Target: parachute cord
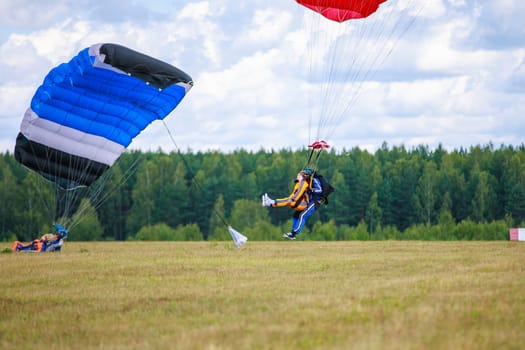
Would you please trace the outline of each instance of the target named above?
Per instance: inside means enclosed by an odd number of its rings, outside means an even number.
[[[306,167],[309,167],[310,165],[311,160],[313,155],[315,151],[316,150],[312,148],[312,149],[309,153],[308,158],[306,163]]]
[[[107,190],[106,186],[112,175],[111,173],[111,169],[102,175],[102,177],[89,187],[90,192],[88,196],[87,196],[91,202],[79,207],[73,217],[69,219],[68,226],[64,225],[70,229],[78,225],[85,217],[85,213],[89,208],[89,204],[91,204],[96,211],[126,182],[136,171],[140,162],[145,158],[144,153],[134,160],[130,166],[126,170],[122,176],[111,189]]]
[[[190,166],[177,144],[172,134],[164,120],[161,120],[168,134],[180,157],[188,172],[192,179],[192,183],[196,186],[198,190],[202,192],[204,191],[203,187],[197,179]],[[222,214],[213,206],[212,211],[226,227],[230,227],[230,226]]]
[[[308,158],[306,163],[305,168],[309,168],[312,169],[314,174],[317,172],[319,160],[323,151],[323,149],[322,148],[317,150],[313,149],[309,152]]]
[[[365,82],[372,78],[375,74],[374,68],[382,66],[393,53],[401,40],[415,22],[418,17],[425,7],[425,2],[417,8],[417,12],[407,21],[401,20],[401,15],[396,21],[392,20],[393,24],[391,30],[387,31],[385,27],[379,27],[379,30],[373,29],[369,31],[370,34],[374,33],[376,37],[390,43],[388,47],[385,45],[381,47],[386,50],[383,54],[367,58],[370,63],[366,65],[362,64],[358,71],[359,79],[356,77],[352,81],[358,85],[354,88],[354,92],[348,102],[341,105],[344,107],[338,115],[329,117],[328,120],[333,122],[331,128],[326,134],[326,138],[331,137],[335,132],[342,119],[349,113],[359,98],[364,88]],[[415,0],[411,0],[399,11],[404,14],[407,13]],[[387,17],[392,17],[394,13],[390,12]],[[380,46],[375,45],[376,49],[371,51],[376,51]],[[374,27],[378,26],[378,23],[374,23]],[[330,124],[325,121],[324,125]]]
[[[415,0],[408,0],[403,3],[388,2],[380,6],[379,10],[368,18],[339,23],[329,21],[313,11],[307,12],[313,18],[305,22],[305,32],[309,32],[310,36],[307,41],[309,53],[311,83],[316,85],[315,93],[309,90],[308,102],[312,105],[317,104],[319,109],[310,107],[309,111],[318,115],[317,126],[317,133],[311,131],[316,125],[310,122],[308,128],[308,136],[316,135],[315,139],[330,139],[340,126],[341,121],[351,117],[357,107],[357,102],[370,84],[379,67],[383,65],[400,44],[401,39],[412,26],[426,6],[425,2],[419,2]],[[315,63],[324,62],[319,68],[319,72],[315,70]],[[318,84],[319,79],[324,76],[324,81]],[[310,116],[310,120],[315,119]]]

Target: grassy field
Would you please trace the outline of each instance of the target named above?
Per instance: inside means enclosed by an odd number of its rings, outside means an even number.
[[[0,348],[5,349],[394,349],[521,349],[525,343],[525,243],[513,242],[318,242],[249,242],[240,250],[230,242],[191,242],[148,243],[130,242],[67,243],[62,253],[36,254],[26,253],[0,254]],[[5,242],[0,249],[11,246]]]

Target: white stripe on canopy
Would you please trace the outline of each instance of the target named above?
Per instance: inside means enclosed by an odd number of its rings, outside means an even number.
[[[67,153],[99,162],[111,166],[124,151],[126,147],[102,137],[82,132],[78,130],[61,125],[39,117],[31,108],[28,108],[24,115],[20,129],[22,134],[30,140]]]

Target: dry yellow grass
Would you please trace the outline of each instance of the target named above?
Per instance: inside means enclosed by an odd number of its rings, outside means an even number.
[[[0,281],[0,348],[7,349],[347,349],[520,349],[525,343],[525,244],[514,242],[384,242],[250,242],[238,251],[231,242],[193,242],[147,243],[133,242],[67,243],[63,252],[55,254],[0,254],[2,277]]]

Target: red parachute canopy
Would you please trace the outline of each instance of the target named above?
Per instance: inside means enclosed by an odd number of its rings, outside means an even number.
[[[376,11],[379,5],[388,0],[295,0],[300,4],[318,13],[331,20],[338,22],[343,22],[350,19],[355,19],[367,17]]]

